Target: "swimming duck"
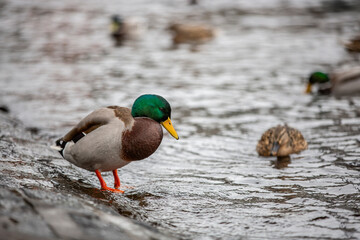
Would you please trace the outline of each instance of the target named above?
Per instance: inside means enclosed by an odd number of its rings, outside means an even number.
[[[215,30],[208,26],[200,25],[199,23],[198,25],[188,24],[172,23],[168,26],[168,30],[170,30],[171,31],[173,36],[172,40],[173,42],[173,46],[176,47],[177,45],[185,43],[186,44],[197,45],[205,43],[209,41],[215,37]]]
[[[297,130],[286,125],[280,125],[271,128],[264,132],[261,138],[258,142],[256,149],[259,155],[264,156],[271,156],[284,157],[294,153],[298,153],[306,149],[307,149],[307,143],[300,131]]]
[[[178,141],[179,138],[171,122],[171,106],[162,96],[146,94],[141,96],[136,99],[131,109],[125,107],[113,106],[106,107],[95,110],[84,118],[70,131],[64,136],[56,141],[56,148],[65,159],[79,167],[91,171],[95,172],[100,182],[102,190],[106,190],[123,193],[124,191],[118,189],[120,186],[120,180],[117,173],[117,169],[122,167],[133,161],[141,160],[148,157],[156,151],[162,141],[163,133],[161,125]],[[107,186],[101,175],[103,171],[112,171],[114,176],[115,184],[115,188],[111,188]]]
[[[334,72],[329,75],[325,73],[321,72],[315,72],[310,75],[305,93],[310,93],[314,84],[316,84],[319,86],[318,91],[321,94],[333,94],[337,96],[353,95],[360,94],[360,67],[355,67],[348,69]]]
[[[190,0],[188,1],[189,5],[197,5],[198,4],[198,0]]]
[[[130,18],[124,19],[121,16],[117,15],[113,15],[111,18],[112,23],[111,24],[111,36],[114,40],[115,46],[121,46],[127,40],[134,40],[138,39],[141,34],[142,30],[141,24],[138,20],[134,18]]]

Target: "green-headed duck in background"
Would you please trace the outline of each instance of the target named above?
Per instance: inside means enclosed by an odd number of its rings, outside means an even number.
[[[310,94],[314,85],[318,85],[318,93],[323,94],[332,94],[338,96],[356,95],[360,94],[360,67],[354,67],[344,70],[338,71],[328,74],[321,72],[315,72],[310,75],[308,79],[308,83],[305,92]]]

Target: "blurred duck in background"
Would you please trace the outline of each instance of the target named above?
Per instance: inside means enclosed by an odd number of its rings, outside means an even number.
[[[168,30],[172,33],[172,39],[173,47],[176,48],[181,44],[189,44],[193,47],[195,48],[199,45],[208,42],[213,39],[216,35],[216,30],[208,26],[197,24],[188,24],[172,23],[168,26]]]
[[[122,46],[126,40],[138,40],[145,28],[143,23],[138,19],[134,18],[131,18],[125,19],[118,15],[113,15],[111,18],[112,23],[111,24],[111,36],[114,41],[115,46]]]
[[[290,154],[299,153],[307,148],[308,144],[299,130],[290,127],[286,125],[280,125],[271,128],[264,132],[261,138],[258,142],[256,149],[260,156],[267,156],[288,157]]]
[[[189,5],[197,5],[198,4],[198,0],[190,0],[188,1]]]
[[[360,52],[360,35],[358,35],[344,43],[345,48],[350,52]]]
[[[360,67],[354,67],[349,69],[344,70],[336,71],[328,75],[328,74],[321,72],[315,72],[310,75],[307,86],[305,92],[311,94],[313,85],[318,85],[318,94],[332,94],[336,96],[345,96],[356,95],[360,94]]]

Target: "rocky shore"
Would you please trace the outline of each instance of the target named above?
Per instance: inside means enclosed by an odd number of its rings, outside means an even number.
[[[36,129],[27,129],[21,122],[14,118],[6,111],[0,111],[0,196],[0,239],[35,239],[39,240],[48,239],[124,239],[171,239],[173,238],[144,223],[122,216],[119,209],[112,201],[113,193],[103,192],[86,183],[86,182],[64,174],[67,170],[76,173],[76,169],[61,158],[49,148],[51,137],[40,135]]]

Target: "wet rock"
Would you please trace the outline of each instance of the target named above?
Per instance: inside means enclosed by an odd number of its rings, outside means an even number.
[[[52,160],[56,161],[58,157],[48,150],[48,145],[46,141],[38,137],[36,141],[32,138],[32,134],[18,121],[10,116],[0,112],[0,154],[2,155],[0,173],[0,239],[100,239],[171,239],[172,237],[161,233],[149,225],[121,216],[117,210],[110,202],[111,193],[105,193],[81,182],[75,181],[61,173],[72,166],[64,165],[53,164]]]

